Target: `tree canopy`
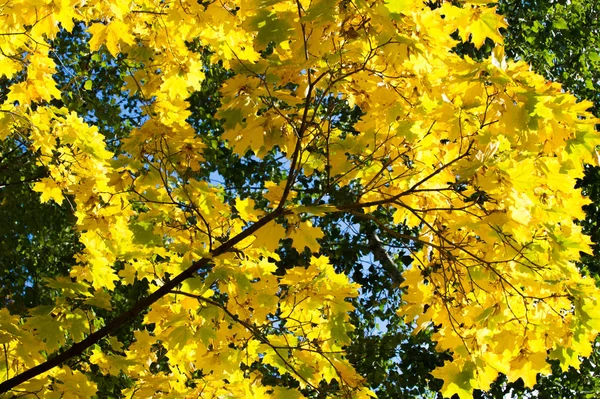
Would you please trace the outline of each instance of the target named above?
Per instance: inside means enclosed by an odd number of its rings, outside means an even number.
[[[564,88],[572,92],[580,99],[588,99],[593,101],[592,111],[597,116],[600,109],[600,98],[597,83],[600,79],[600,63],[597,56],[600,46],[600,24],[597,16],[600,11],[600,3],[585,1],[536,1],[507,0],[499,2],[498,11],[507,18],[508,26],[505,36],[506,53],[509,57],[526,60],[533,68],[547,78],[561,82]],[[511,397],[521,398],[534,396],[541,398],[570,397],[596,397],[600,395],[600,380],[596,377],[598,373],[598,344],[596,344],[591,358],[580,358],[581,362],[578,368],[571,367],[563,371],[557,363],[552,362],[552,374],[547,376],[538,376],[538,381],[534,387],[527,388],[519,381],[507,384],[504,378],[499,379],[484,397],[499,398],[510,392]],[[598,253],[599,231],[597,227],[600,182],[600,170],[596,163],[585,166],[585,176],[576,184],[593,203],[584,206],[586,217],[579,221],[585,233],[590,235],[593,242],[593,254],[583,254],[579,266],[598,281],[599,275]],[[493,44],[488,42],[484,52],[488,54]]]
[[[586,219],[581,207],[589,203],[574,185],[583,175],[582,163],[595,163],[596,118],[586,110],[592,107],[531,70],[527,63],[505,59],[501,31],[506,21],[484,0],[425,4],[417,0],[388,1],[136,1],[7,1],[0,14],[0,121],[2,189],[0,211],[9,225],[2,230],[3,252],[27,256],[1,258],[4,308],[0,310],[0,392],[57,397],[125,396],[204,397],[370,397],[370,368],[377,354],[402,343],[425,355],[413,370],[436,368],[444,396],[471,397],[474,389],[488,390],[499,373],[532,387],[538,374],[550,373],[550,361],[565,370],[590,354],[600,326],[595,279],[582,275],[576,264],[591,242],[575,219]],[[467,47],[481,51],[495,43],[492,57],[467,56]],[[390,338],[370,353],[373,329]],[[418,374],[400,377],[416,389],[423,385]],[[441,355],[433,354],[423,333],[429,334]]]

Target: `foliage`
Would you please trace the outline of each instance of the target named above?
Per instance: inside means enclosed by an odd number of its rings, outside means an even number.
[[[506,15],[509,24],[506,45],[508,55],[514,58],[518,57],[530,63],[534,70],[551,80],[561,82],[565,88],[575,93],[578,97],[587,99],[594,102],[594,114],[598,114],[599,93],[597,87],[600,74],[600,6],[597,2],[584,0],[559,0],[555,1],[541,0],[532,1],[516,0],[507,0],[500,3],[500,12]]]
[[[446,396],[470,397],[473,389],[487,389],[499,373],[533,386],[537,373],[551,371],[546,356],[565,369],[590,353],[599,325],[595,309],[598,293],[591,278],[581,277],[574,263],[589,242],[571,218],[587,202],[573,187],[597,142],[589,106],[530,71],[527,64],[508,62],[499,56],[477,62],[456,55],[457,33],[479,48],[489,40],[500,42],[504,20],[480,0],[430,9],[417,1],[254,1],[239,2],[80,2],[40,3],[10,1],[3,9],[1,68],[6,83],[0,115],[3,154],[22,156],[28,163],[11,163],[11,182],[42,176],[32,187],[45,207],[68,203],[75,211],[77,234],[68,229],[69,250],[59,252],[66,257],[77,251],[74,266],[61,259],[60,270],[48,270],[48,297],[38,303],[11,297],[23,307],[2,310],[0,337],[5,363],[0,362],[1,390],[59,396],[252,396],[366,397],[372,394],[362,379],[374,366],[390,370],[389,350],[402,344],[428,351],[423,332],[429,329],[443,356],[426,355],[409,383],[421,388],[420,371],[435,366]],[[384,321],[388,320],[378,349],[366,354],[360,348],[373,348],[368,332]],[[9,233],[23,242],[41,233],[30,228]],[[366,255],[374,258],[367,270],[355,266]],[[412,337],[398,321],[402,318],[417,329]],[[27,268],[27,262],[14,262],[3,269]],[[68,225],[68,210],[57,224]]]
[[[579,98],[593,101],[592,111],[597,116],[600,109],[600,98],[597,84],[600,80],[600,65],[597,54],[600,49],[600,27],[597,16],[600,11],[600,3],[587,1],[534,1],[506,0],[499,3],[499,12],[505,15],[509,26],[506,33],[506,52],[508,56],[525,60],[537,71],[549,79],[559,81],[565,89],[570,90]],[[564,371],[557,363],[552,363],[552,374],[538,377],[537,383],[531,389],[518,382],[507,384],[504,378],[499,379],[487,393],[481,393],[481,397],[500,398],[510,393],[511,397],[530,397],[534,395],[541,398],[572,397],[598,397],[600,393],[600,382],[597,377],[598,373],[598,343],[590,358],[580,358],[581,363],[578,368],[570,367]],[[600,176],[598,166],[586,165],[584,177],[576,184],[590,200],[590,204],[584,206],[585,217],[578,221],[594,243],[592,254],[583,253],[580,266],[597,280],[600,275],[598,245],[600,238],[597,222],[599,218],[598,207],[600,200]]]
[[[2,279],[0,286],[0,294],[3,299],[3,306],[15,313],[24,313],[27,308],[52,303],[49,293],[42,288],[44,276],[68,272],[68,268],[74,255],[80,248],[70,226],[74,221],[71,213],[67,207],[60,207],[55,203],[40,204],[38,193],[32,191],[27,183],[37,180],[44,176],[44,170],[37,165],[31,153],[26,151],[26,147],[17,141],[6,141],[1,144],[2,159],[0,161],[1,178],[0,203],[0,219],[4,221],[0,226],[0,267]],[[29,212],[32,208],[38,211]]]

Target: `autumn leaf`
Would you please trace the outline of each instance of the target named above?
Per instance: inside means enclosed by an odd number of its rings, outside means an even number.
[[[51,178],[42,178],[41,181],[34,183],[33,190],[41,193],[40,199],[42,203],[52,200],[59,204],[63,202],[64,198],[61,187]]]
[[[316,240],[323,238],[323,232],[318,227],[314,227],[310,221],[304,221],[292,226],[287,232],[287,236],[293,240],[293,245],[298,251],[302,252],[306,246],[308,248],[313,252],[319,252],[320,248],[320,244]]]
[[[7,220],[6,248],[19,256],[9,256],[0,288],[7,310],[1,310],[1,392],[51,392],[68,397],[117,396],[223,397],[308,396],[370,397],[387,375],[363,372],[375,357],[388,371],[400,342],[390,338],[398,328],[410,327],[436,344],[428,345],[453,357],[431,373],[443,381],[442,395],[466,398],[489,387],[500,372],[529,386],[550,369],[548,359],[558,360],[562,367],[578,366],[579,356],[587,356],[600,329],[599,292],[592,278],[582,276],[575,264],[592,243],[572,216],[585,220],[582,208],[590,202],[574,187],[599,142],[596,119],[576,96],[533,72],[526,63],[505,60],[497,45],[492,59],[465,50],[482,47],[489,39],[500,45],[506,22],[486,0],[448,2],[436,8],[417,0],[377,2],[281,1],[134,2],[66,0],[50,2],[8,2],[0,29],[0,66],[5,68],[0,99],[0,170],[6,174],[0,208]],[[457,32],[474,46],[457,46]],[[429,372],[415,363],[415,375]]]
[[[435,370],[431,373],[434,377],[442,379],[444,381],[444,385],[442,389],[442,392],[445,397],[451,397],[456,394],[461,399],[472,398],[472,387],[469,385],[472,378],[473,368],[473,364],[464,364],[460,366],[452,362],[446,362],[443,367]]]
[[[418,11],[420,7],[424,6],[423,0],[391,0],[386,3],[386,6],[390,12],[395,13],[409,13]]]
[[[122,21],[114,20],[107,24],[97,23],[92,24],[88,29],[89,32],[92,36],[89,42],[90,48],[92,51],[96,51],[104,44],[113,57],[117,56],[121,52],[120,45],[121,42],[131,45],[134,43],[134,37],[126,26]]]
[[[242,220],[249,222],[256,222],[259,218],[255,210],[255,201],[250,198],[247,198],[243,200],[239,199],[236,199],[236,203],[235,207],[239,214]]]
[[[499,29],[508,27],[502,17],[496,13],[496,8],[484,8],[475,12],[475,15],[468,26],[464,31],[466,35],[470,34],[472,43],[478,48],[484,44],[486,38],[490,38],[496,43],[503,44],[503,38],[500,33]]]
[[[258,248],[263,248],[270,252],[274,252],[279,246],[279,241],[284,238],[285,238],[286,234],[285,228],[273,221],[274,222],[270,222],[264,227],[256,234],[256,238],[252,244]]]
[[[447,17],[448,21],[454,24],[458,29],[460,34],[464,41],[470,39],[476,48],[480,48],[484,43],[486,38],[489,38],[498,44],[503,44],[503,39],[499,29],[508,27],[503,17],[496,13],[496,8],[489,8],[485,7],[477,8],[459,8],[450,6],[449,3],[445,3],[440,10]]]

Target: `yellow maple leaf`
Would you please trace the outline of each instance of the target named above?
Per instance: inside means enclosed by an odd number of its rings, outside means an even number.
[[[272,396],[270,396],[274,398],[285,399],[298,399],[305,398],[305,396],[301,394],[298,390],[294,389],[287,388],[281,387],[274,387]]]
[[[115,287],[115,282],[119,280],[117,275],[108,263],[99,261],[97,262],[94,260],[93,264],[91,266],[91,274],[93,278],[92,284],[94,288],[99,289],[106,288],[104,289],[113,290]]]
[[[503,38],[499,30],[501,28],[506,28],[507,24],[502,16],[496,13],[496,8],[479,8],[474,13],[470,23],[463,30],[464,34],[463,38],[466,38],[470,33],[472,42],[476,48],[480,48],[484,43],[486,38],[492,39],[495,43],[502,44],[503,42]]]
[[[43,204],[51,200],[52,200],[61,205],[64,199],[61,188],[52,178],[43,178],[40,182],[36,182],[33,187],[33,190],[41,193],[40,199]]]
[[[82,372],[68,368],[61,370],[56,381],[52,385],[54,392],[58,393],[60,397],[81,398],[81,399],[88,398],[95,396],[97,391],[97,386],[94,382],[89,380]]]
[[[264,248],[270,252],[274,252],[279,246],[279,241],[284,238],[286,233],[284,227],[278,224],[274,221],[272,221],[258,231],[255,235],[256,238],[252,245],[259,248]]]
[[[450,398],[456,393],[460,399],[468,399],[472,398],[472,390],[471,381],[474,381],[473,370],[473,365],[470,361],[463,365],[459,365],[454,362],[446,361],[443,366],[434,370],[431,374],[435,377],[443,380],[444,384],[441,391],[444,396]]]
[[[188,71],[185,77],[187,85],[195,90],[200,90],[202,82],[205,78],[205,74],[203,70],[203,66],[201,61],[192,59],[189,63]]]
[[[416,11],[424,6],[423,0],[389,0],[386,4],[386,6],[390,12],[395,13],[409,13],[412,11]]]
[[[510,369],[506,374],[510,382],[521,378],[527,387],[533,387],[536,382],[538,373],[548,374],[550,370],[550,366],[546,361],[547,355],[545,351],[542,352],[528,353],[521,354],[510,363]]]
[[[305,221],[291,227],[288,232],[287,236],[293,240],[293,246],[300,252],[304,251],[305,247],[309,248],[313,252],[319,252],[320,248],[320,244],[316,241],[324,236],[324,235],[320,228],[314,227],[310,221]]]
[[[457,27],[463,40],[466,41],[470,38],[475,47],[480,48],[488,37],[496,43],[503,44],[503,38],[500,33],[499,29],[508,27],[503,17],[496,13],[496,8],[470,7],[461,8],[453,6],[449,3],[445,3],[441,8],[436,11],[445,16],[447,21]]]
[[[135,41],[134,36],[129,32],[131,32],[127,25],[120,21],[114,20],[108,24],[96,23],[93,24],[87,29],[92,36],[89,42],[90,49],[93,51],[97,51],[104,44],[113,57],[116,57],[121,52],[120,41],[132,45]]]
[[[244,201],[238,198],[236,200],[235,207],[239,214],[242,220],[249,222],[254,222],[259,219],[257,213],[254,209],[255,205],[255,201],[250,198],[246,198]]]
[[[6,57],[2,57],[2,59],[0,59],[0,76],[6,76],[7,79],[11,79],[20,69],[20,65],[15,61],[10,58]]]
[[[174,73],[169,76],[165,78],[161,88],[164,92],[168,93],[169,97],[172,98],[180,97],[183,99],[189,97],[188,84],[186,80],[183,76]]]

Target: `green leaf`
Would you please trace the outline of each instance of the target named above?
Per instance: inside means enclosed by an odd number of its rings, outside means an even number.
[[[563,18],[558,18],[552,22],[553,27],[560,30],[568,29],[568,26],[566,22]]]
[[[592,52],[588,54],[588,57],[591,61],[596,62],[600,62],[600,54],[596,52]]]

